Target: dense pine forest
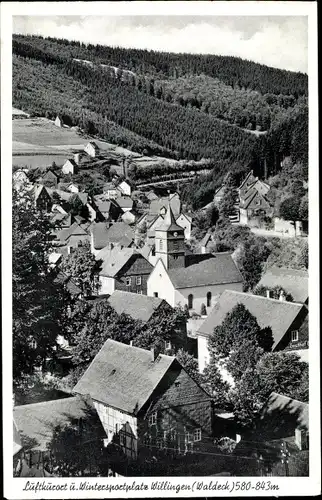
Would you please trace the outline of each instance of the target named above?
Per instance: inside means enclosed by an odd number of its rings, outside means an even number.
[[[133,49],[114,48],[40,37],[13,35],[13,105],[36,116],[54,117],[61,113],[67,124],[80,126],[86,133],[145,154],[154,154],[170,158],[196,161],[206,159],[211,162],[212,172],[198,178],[193,188],[197,197],[200,190],[210,198],[228,170],[241,175],[252,167],[261,178],[277,174],[282,160],[289,155],[294,162],[308,163],[308,138],[307,75],[271,68],[238,58],[209,55],[175,54]]]

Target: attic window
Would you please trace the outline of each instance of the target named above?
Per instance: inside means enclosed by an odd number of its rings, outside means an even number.
[[[195,429],[194,433],[193,437],[194,435],[194,439],[192,439],[196,442],[197,441],[201,441],[201,430],[202,429],[199,428]]]
[[[299,338],[298,331],[299,330],[295,330],[291,332],[291,338],[292,342],[297,342]]]
[[[156,425],[157,421],[157,412],[153,412],[150,416],[149,415],[148,422],[150,426],[155,425]]]

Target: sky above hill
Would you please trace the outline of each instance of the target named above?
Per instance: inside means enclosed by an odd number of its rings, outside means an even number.
[[[295,71],[307,72],[308,48],[308,29],[307,16],[169,16],[14,16],[13,33],[32,34],[62,38],[96,44],[176,52],[201,53],[236,56],[270,66]]]

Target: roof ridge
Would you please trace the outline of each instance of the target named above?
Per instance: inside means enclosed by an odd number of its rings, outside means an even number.
[[[275,394],[279,396],[280,397],[286,398],[296,402],[304,405],[309,406],[309,402],[300,401],[300,400],[285,395],[275,391],[272,391],[269,397],[270,398],[272,394]]]
[[[85,397],[80,394],[73,394],[64,398],[60,398],[56,399],[43,401],[35,403],[31,403],[22,405],[15,405],[13,409],[21,408],[32,407],[49,403],[55,403],[63,401],[72,399],[77,398],[83,399]]]
[[[287,303],[287,304],[299,306],[303,306],[305,304],[300,303],[287,301],[285,300],[281,301],[280,299],[277,299],[260,295],[252,294],[254,293],[245,292],[241,292],[233,290],[226,289],[223,293],[227,293],[226,292],[233,294],[237,294],[245,296],[249,296],[274,302],[283,303]]]

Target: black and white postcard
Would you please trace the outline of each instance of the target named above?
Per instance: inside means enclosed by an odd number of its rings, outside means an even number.
[[[319,306],[319,241],[317,43],[317,2],[138,2],[71,2],[4,2],[1,7],[2,231],[4,494],[7,499],[189,497],[318,495],[320,491]]]

